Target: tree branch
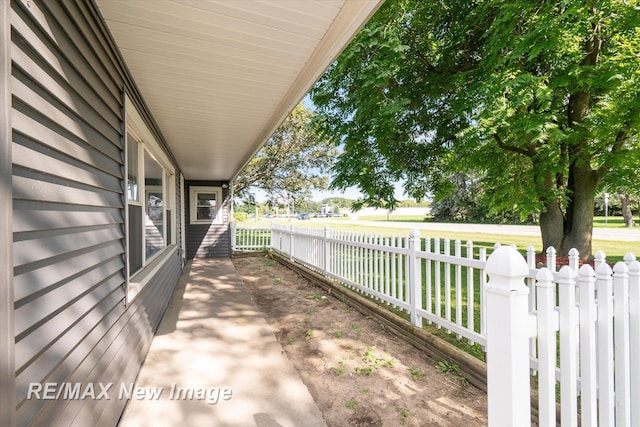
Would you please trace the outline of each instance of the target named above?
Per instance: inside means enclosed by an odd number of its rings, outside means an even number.
[[[493,133],[493,137],[496,141],[499,147],[505,150],[513,152],[524,155],[528,157],[532,157],[535,153],[532,153],[528,150],[526,150],[516,146],[505,144],[504,142],[497,133]]]

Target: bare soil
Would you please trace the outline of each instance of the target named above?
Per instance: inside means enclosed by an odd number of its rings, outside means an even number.
[[[387,331],[385,327],[348,306],[275,261],[265,256],[234,258],[233,262],[249,293],[269,324],[315,400],[328,425],[336,427],[351,426],[487,426],[486,394],[466,382],[460,374],[457,366],[433,360],[401,339]]]

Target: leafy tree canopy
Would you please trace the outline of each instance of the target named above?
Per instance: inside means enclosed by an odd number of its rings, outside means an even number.
[[[337,150],[328,140],[320,138],[311,124],[312,113],[299,104],[234,181],[234,193],[238,198],[254,203],[252,189],[260,189],[266,192],[271,200],[275,201],[284,199],[291,201],[309,198],[311,190],[316,189],[322,190],[328,187],[328,174],[337,154]]]
[[[522,218],[539,212],[544,247],[555,246],[561,253],[576,246],[584,257],[591,256],[591,239],[595,192],[604,180],[613,184],[640,169],[638,134],[640,127],[640,7],[637,0],[530,1],[474,0],[457,2],[449,1],[388,0],[313,88],[312,99],[318,109],[318,127],[344,149],[335,167],[335,188],[357,186],[365,196],[364,203],[380,206],[395,205],[393,183],[401,180],[408,195],[421,200],[426,194],[436,194],[451,186],[448,178],[457,172],[477,173],[487,204],[495,211],[517,212]]]

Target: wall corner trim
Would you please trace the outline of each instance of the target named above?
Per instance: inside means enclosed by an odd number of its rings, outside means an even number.
[[[0,1],[0,8],[0,393],[3,397],[0,401],[0,426],[16,426],[15,377],[15,361],[13,294],[13,256],[12,252],[13,242],[12,208],[12,161],[11,92],[11,48],[10,1]]]

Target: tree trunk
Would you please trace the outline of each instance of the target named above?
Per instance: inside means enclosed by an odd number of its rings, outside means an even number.
[[[631,202],[629,194],[620,194],[620,198],[622,206],[622,213],[624,221],[626,227],[631,227],[635,226],[635,225],[631,208]]]
[[[578,167],[575,163],[569,166],[568,192],[569,196],[564,215],[559,203],[550,203],[546,204],[547,211],[540,215],[540,224],[544,250],[551,246],[555,248],[559,256],[566,256],[571,248],[575,248],[579,251],[581,260],[589,260],[592,255],[592,240],[594,209],[594,198],[596,189],[599,182],[599,175],[588,167]]]
[[[543,246],[543,251],[546,251],[549,247],[553,247],[557,249],[561,246],[562,240],[564,233],[564,215],[558,202],[554,201],[554,202],[545,203],[545,212],[540,213],[540,224]]]

